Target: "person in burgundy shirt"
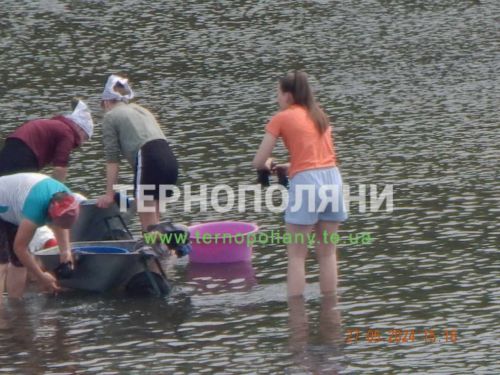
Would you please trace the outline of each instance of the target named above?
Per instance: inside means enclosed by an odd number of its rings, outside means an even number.
[[[68,115],[61,115],[48,119],[37,119],[26,122],[7,137],[3,148],[0,152],[0,176],[23,172],[37,172],[49,165],[53,166],[53,177],[61,181],[65,181],[71,151],[80,146],[92,136],[94,126],[90,112],[86,104],[82,101],[77,101],[72,113]]]

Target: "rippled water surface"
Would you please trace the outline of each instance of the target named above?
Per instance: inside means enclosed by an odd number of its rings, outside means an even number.
[[[0,373],[162,373],[411,374],[500,374],[498,223],[499,101],[499,4],[496,0],[430,1],[186,1],[2,1],[0,8],[0,139],[27,119],[68,111],[71,95],[86,97],[100,125],[99,98],[107,74],[121,70],[130,74],[139,102],[156,113],[181,163],[181,183],[236,185],[255,182],[250,162],[262,136],[264,124],[277,109],[275,91],[277,77],[296,68],[307,70],[323,108],[335,118],[335,140],[344,178],[357,196],[359,184],[374,185],[394,185],[394,212],[361,212],[356,202],[351,203],[351,215],[341,234],[371,233],[374,242],[368,245],[343,243],[339,248],[339,299],[320,297],[314,257],[307,262],[309,284],[305,300],[286,300],[286,255],[284,245],[255,246],[252,265],[198,267],[184,260],[169,264],[166,270],[177,286],[167,301],[124,299],[120,297],[73,295],[52,298],[30,293],[22,304],[6,303],[0,310]],[[68,185],[90,197],[102,193],[104,173],[100,126],[93,139],[74,155]],[[181,204],[171,206],[168,216],[185,223],[223,219],[255,221],[265,230],[283,229],[282,215],[262,211],[245,213],[183,212]],[[391,342],[391,329],[416,330],[413,342]],[[123,166],[123,182],[130,182],[132,172]],[[276,156],[285,159],[283,147]],[[377,330],[386,341],[377,341]]]

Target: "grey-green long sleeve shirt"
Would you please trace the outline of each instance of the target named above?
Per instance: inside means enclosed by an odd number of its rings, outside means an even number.
[[[115,107],[104,115],[103,122],[103,139],[106,161],[112,163],[118,163],[120,160],[120,155],[123,155],[133,168],[137,154],[140,148],[147,142],[157,139],[166,139],[155,118],[148,110],[136,104],[118,103]]]

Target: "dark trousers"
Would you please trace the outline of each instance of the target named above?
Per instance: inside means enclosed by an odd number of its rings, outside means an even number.
[[[29,147],[22,141],[16,138],[7,138],[3,148],[0,152],[0,176],[24,172],[37,172],[40,170],[37,157]]]

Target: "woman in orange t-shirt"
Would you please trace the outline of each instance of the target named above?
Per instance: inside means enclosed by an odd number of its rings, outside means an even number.
[[[332,137],[332,131],[328,118],[316,102],[305,73],[298,71],[279,79],[277,98],[281,111],[274,115],[266,127],[266,133],[253,162],[253,166],[259,170],[271,170],[269,160],[278,138],[282,138],[284,143],[290,154],[290,163],[273,168],[288,168],[290,179],[289,200],[285,215],[286,229],[295,241],[287,246],[288,258],[287,284],[289,296],[302,295],[305,287],[305,262],[308,242],[316,242],[316,253],[320,268],[320,289],[323,294],[330,294],[336,291],[337,277],[337,267],[334,236],[341,222],[347,219],[342,193],[342,179],[336,164],[336,160]]]

